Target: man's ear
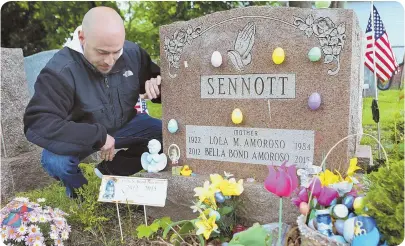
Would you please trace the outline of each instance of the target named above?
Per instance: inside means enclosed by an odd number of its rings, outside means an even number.
[[[79,30],[78,33],[79,40],[82,46],[84,46],[85,40],[85,38],[83,30]]]

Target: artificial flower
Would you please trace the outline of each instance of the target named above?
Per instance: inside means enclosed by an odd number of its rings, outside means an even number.
[[[195,224],[198,229],[196,233],[198,235],[203,234],[204,238],[207,240],[208,240],[212,232],[215,231],[217,232],[218,227],[215,222],[216,220],[216,216],[214,215],[207,219],[205,215],[201,216],[199,218],[195,223]]]
[[[322,186],[321,182],[317,176],[315,176],[310,184],[308,188],[309,192],[312,192],[312,194],[314,197],[318,197],[321,191]]]
[[[335,183],[328,186],[334,189],[338,192],[340,197],[343,197],[344,195],[352,190],[353,184],[352,182],[344,181],[336,183]]]
[[[204,187],[198,187],[194,188],[195,194],[194,196],[198,196],[200,202],[203,202],[211,206],[215,209],[216,209],[215,192],[215,190],[210,186],[209,181],[206,181],[203,186]]]
[[[332,184],[337,183],[341,181],[341,179],[339,175],[335,174],[329,170],[327,168],[325,171],[320,173],[319,176],[320,181],[323,187],[324,186],[328,186]]]
[[[349,160],[351,161],[350,162],[349,167],[347,171],[347,176],[349,177],[353,176],[356,171],[361,169],[358,165],[357,167],[358,161],[358,159],[357,158],[353,158]]]
[[[309,197],[308,196],[308,192],[307,188],[303,187],[302,188],[299,192],[297,196],[292,199],[293,204],[297,206],[298,207],[299,207],[301,202],[308,202]]]
[[[224,172],[224,176],[228,179],[234,176],[233,174],[229,173],[228,174],[225,170]]]
[[[292,165],[287,167],[285,161],[281,166],[276,169],[274,166],[270,165],[268,166],[269,174],[264,183],[265,188],[270,192],[280,197],[289,197],[292,193],[298,186],[298,180],[296,172],[296,167]]]
[[[23,223],[17,230],[19,234],[23,235],[27,233],[27,228]]]
[[[236,180],[233,178],[232,178],[228,180],[223,180],[220,184],[220,190],[224,196],[238,196],[242,193],[244,189],[243,186],[243,181],[241,178],[236,184]]]
[[[339,197],[339,195],[337,191],[335,189],[327,187],[322,187],[321,191],[318,197],[317,198],[318,203],[323,206],[329,206],[334,199],[338,197]]]
[[[217,174],[210,174],[211,185],[213,189],[216,189],[216,191],[219,191],[219,188],[222,182],[225,181],[221,175]]]
[[[194,202],[193,200],[193,204],[195,204],[190,207],[193,211],[193,213],[197,212],[198,211],[203,211],[201,210],[206,208],[207,207],[203,204],[202,203],[201,201]]]

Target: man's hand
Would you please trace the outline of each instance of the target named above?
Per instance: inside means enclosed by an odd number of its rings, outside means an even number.
[[[157,78],[151,78],[151,79],[146,81],[145,84],[145,89],[146,93],[140,96],[141,99],[155,99],[159,97],[160,96],[160,92],[159,87],[161,84],[161,76],[157,76]]]
[[[107,134],[106,142],[104,146],[101,149],[101,158],[102,160],[111,161],[113,160],[115,153],[115,139],[111,136]]]

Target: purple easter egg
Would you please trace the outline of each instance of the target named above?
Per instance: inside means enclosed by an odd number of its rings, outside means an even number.
[[[339,233],[337,234],[343,235],[344,229],[344,225],[345,221],[343,220],[338,219],[338,220],[335,221],[334,224],[335,227],[337,232]]]
[[[321,97],[319,93],[315,92],[316,93],[312,93],[308,99],[308,105],[311,110],[316,110],[320,107],[321,103]]]

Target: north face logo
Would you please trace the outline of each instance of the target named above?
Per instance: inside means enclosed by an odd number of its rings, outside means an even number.
[[[123,76],[128,77],[133,75],[133,72],[130,70],[128,70],[124,72]]]

